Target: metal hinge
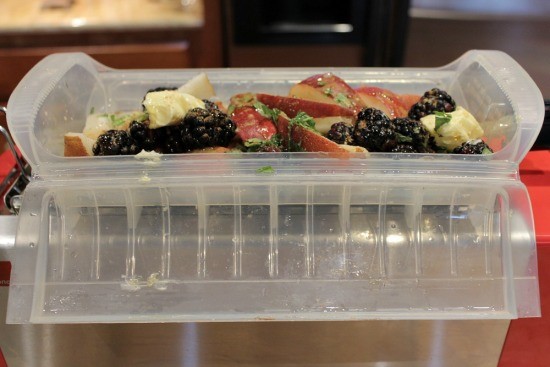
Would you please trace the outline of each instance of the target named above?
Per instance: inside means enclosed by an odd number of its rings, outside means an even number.
[[[1,211],[7,211],[13,214],[17,214],[20,208],[21,196],[30,179],[30,167],[20,155],[15,146],[14,142],[9,133],[4,127],[0,125],[0,133],[3,135],[7,142],[10,150],[15,159],[16,164],[7,174],[6,176],[0,184],[0,194],[2,195],[3,203],[3,209],[1,207],[0,214],[9,214],[7,213],[2,213]],[[7,117],[7,108],[3,106],[0,106],[0,111]]]

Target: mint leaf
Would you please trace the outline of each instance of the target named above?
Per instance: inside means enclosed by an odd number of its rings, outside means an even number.
[[[244,146],[248,152],[271,151],[280,151],[282,144],[279,134],[274,134],[271,138],[267,140],[263,140],[259,138],[251,138],[243,142]]]
[[[408,136],[398,133],[396,133],[397,141],[400,143],[412,143],[413,141],[412,137]]]
[[[266,141],[258,138],[250,138],[244,142],[244,146],[248,148],[252,148],[254,147],[261,146]]]
[[[271,166],[264,166],[259,168],[255,171],[258,173],[275,173],[275,169]]]
[[[347,96],[342,93],[338,93],[335,97],[334,100],[339,104],[345,107],[352,107],[353,105],[352,103]]]
[[[275,122],[278,120],[278,117],[280,113],[280,110],[276,109],[272,109],[267,106],[264,104],[258,101],[256,101],[253,105],[256,110],[263,116],[270,119]]]
[[[310,130],[317,132],[315,128],[315,122],[313,118],[304,112],[301,111],[293,118],[289,120],[289,126],[301,126]]]
[[[452,114],[443,112],[437,111],[435,113],[435,131],[437,131],[445,124],[449,123],[452,118]]]

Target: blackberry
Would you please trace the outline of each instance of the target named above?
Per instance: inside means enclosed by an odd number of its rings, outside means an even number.
[[[164,91],[176,90],[179,88],[175,87],[171,86],[172,87],[165,86],[161,86],[159,87],[153,88],[148,90],[146,93]]]
[[[391,151],[391,152],[400,153],[416,153],[420,152],[416,149],[416,147],[410,144],[397,144]]]
[[[443,147],[438,146],[434,137],[430,135],[430,136],[427,149],[428,152],[441,153],[447,153],[447,149]]]
[[[182,142],[193,149],[197,149],[206,147],[221,146],[227,146],[235,135],[236,125],[225,113],[219,110],[209,110],[201,108],[192,108],[186,115],[182,121],[182,129],[181,134]]]
[[[148,126],[148,121],[141,122],[137,121],[132,121],[129,126],[129,134],[136,142],[140,147],[147,151],[155,150],[157,146],[157,142],[155,136],[152,131]]]
[[[460,146],[455,148],[451,153],[460,154],[490,154],[494,152],[484,141],[480,139],[475,139],[477,140],[473,140],[465,142]]]
[[[210,110],[219,110],[219,108],[217,104],[209,100],[205,99],[201,100],[205,103],[205,109]]]
[[[156,149],[161,153],[166,154],[175,154],[186,153],[192,150],[194,148],[185,144],[182,139],[182,134],[184,130],[182,122],[178,123],[180,124],[170,126],[160,127],[162,128],[153,129],[153,133],[154,139],[157,143]]]
[[[273,144],[265,144],[258,148],[257,152],[282,152],[282,151],[281,147]]]
[[[437,111],[442,112],[453,112],[456,108],[456,104],[453,98],[446,92],[437,88],[434,88],[424,93],[420,100],[411,107],[408,114],[409,117],[415,120],[419,120],[426,115],[432,114]]]
[[[127,131],[121,130],[109,130],[99,136],[94,144],[92,149],[94,156],[119,155],[131,155],[139,153],[142,149],[130,135]]]
[[[416,152],[428,152],[433,150],[429,147],[431,135],[429,133],[419,121],[408,118],[396,118],[392,120],[395,127],[395,131],[397,136],[397,140],[399,144],[406,144],[412,146]]]
[[[327,134],[327,138],[339,144],[353,145],[353,127],[343,122],[338,122],[333,124]]]
[[[395,130],[395,126],[391,120],[381,111],[373,108],[365,108],[358,113],[353,135],[354,144],[361,146],[372,152],[379,152],[390,151],[397,143],[397,136]]]

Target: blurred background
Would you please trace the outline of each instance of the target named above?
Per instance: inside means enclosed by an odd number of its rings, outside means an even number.
[[[0,5],[0,103],[6,103],[13,89],[29,69],[46,54],[68,51],[84,51],[107,65],[117,68],[158,68],[280,66],[385,66],[429,67],[445,65],[471,49],[498,49],[510,54],[529,72],[546,98],[550,98],[550,74],[547,69],[550,58],[550,0],[257,0],[26,0],[1,0]]]

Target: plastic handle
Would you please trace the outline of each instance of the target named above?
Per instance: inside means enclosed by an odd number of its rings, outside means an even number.
[[[517,137],[520,139],[515,152],[511,155],[513,161],[519,164],[533,145],[540,131],[544,117],[544,100],[540,91],[536,84],[524,69],[511,57],[504,52],[496,51],[477,51],[469,51],[465,56],[474,52],[477,56],[477,61],[484,67],[492,73],[494,78],[513,105],[517,120],[519,129]]]
[[[43,59],[25,75],[13,92],[8,102],[6,117],[9,129],[17,146],[20,148],[28,162],[33,166],[39,162],[39,153],[34,151],[32,143],[33,138],[32,132],[37,115],[44,100],[68,70],[77,65],[86,69],[92,74],[96,74],[101,65],[89,56],[83,53],[61,53],[47,56]],[[31,151],[33,156],[28,156]]]

